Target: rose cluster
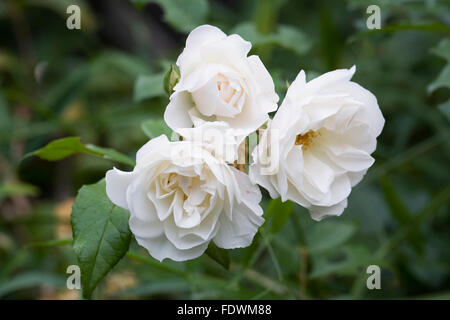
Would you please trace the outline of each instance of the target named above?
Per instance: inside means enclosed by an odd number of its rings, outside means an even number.
[[[228,36],[215,26],[203,25],[189,33],[184,50],[177,60],[180,76],[165,112],[164,118],[169,127],[182,137],[179,141],[170,141],[163,135],[149,141],[137,152],[135,169],[130,173],[114,169],[106,173],[106,192],[113,203],[130,211],[130,228],[139,244],[147,249],[151,256],[159,260],[167,258],[178,261],[192,259],[202,255],[212,240],[218,247],[229,249],[249,246],[258,229],[263,223],[260,186],[268,190],[272,198],[281,197],[282,201],[290,200],[308,209],[313,219],[320,220],[328,216],[339,216],[346,207],[351,188],[358,183],[375,160],[370,156],[376,147],[376,139],[383,127],[384,120],[374,95],[351,80],[356,68],[331,71],[308,82],[302,70],[289,88],[283,101],[277,111],[278,96],[272,78],[257,55],[248,56],[252,44],[235,34]],[[259,132],[259,144],[250,152],[252,160],[247,174],[239,156],[248,136],[255,132]],[[268,114],[277,110],[272,120]]]

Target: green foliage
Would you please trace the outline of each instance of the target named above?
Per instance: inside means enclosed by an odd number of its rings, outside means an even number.
[[[170,139],[172,135],[172,131],[167,125],[163,119],[152,119],[142,122],[141,125],[142,129],[149,138],[155,138],[163,134],[167,136]]]
[[[438,108],[445,117],[450,121],[450,99],[446,101],[448,102],[443,103],[438,106]]]
[[[227,250],[220,248],[212,242],[211,241],[205,253],[212,259],[226,269],[229,269],[230,263],[230,258]]]
[[[309,251],[312,254],[316,254],[321,253],[332,250],[338,248],[346,242],[355,233],[356,229],[354,225],[346,223],[330,222],[324,223],[318,223],[314,225],[314,228],[308,232],[306,237],[308,245]]]
[[[15,291],[24,289],[31,288],[38,285],[43,285],[62,286],[65,282],[65,278],[62,276],[56,276],[52,274],[45,273],[39,272],[29,272],[20,274],[0,284],[0,297],[6,296],[8,294]]]
[[[81,153],[88,154],[116,161],[130,166],[134,166],[134,161],[128,157],[115,150],[96,146],[91,144],[86,145],[82,144],[79,137],[69,137],[52,141],[44,147],[28,154],[24,157],[36,156],[49,161],[57,161],[74,154]]]
[[[134,100],[138,102],[147,99],[155,97],[163,96],[165,92],[164,85],[165,73],[158,74],[147,76],[140,76],[136,81],[134,88]]]
[[[274,234],[279,232],[283,228],[293,211],[293,203],[289,201],[285,202],[282,202],[281,199],[274,199],[270,201],[270,202],[268,207],[266,211],[266,219],[271,218],[270,228],[270,232]]]
[[[81,270],[81,274],[83,294],[86,298],[90,298],[94,290],[98,284],[104,277],[118,262],[127,252],[130,244],[131,234],[128,224],[129,214],[127,211],[112,204],[106,194],[106,185],[104,179],[95,184],[85,186],[80,189],[74,204],[71,217],[71,222],[73,230],[73,248],[78,258],[78,262]]]
[[[199,25],[205,23],[209,8],[208,2],[205,0],[192,0],[188,1],[180,0],[132,0],[133,3],[139,7],[141,7],[149,3],[156,3],[162,7],[165,13],[164,19],[175,29],[187,33]]]
[[[273,33],[267,34],[263,34],[258,31],[252,23],[242,23],[234,28],[231,33],[235,33],[240,35],[245,39],[251,42],[253,46],[274,45],[293,51],[299,55],[303,55],[309,51],[313,43],[311,39],[303,32],[297,28],[285,25],[279,25],[277,30]]]

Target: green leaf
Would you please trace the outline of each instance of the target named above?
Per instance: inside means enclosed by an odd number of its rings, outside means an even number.
[[[102,155],[103,158],[112,160],[134,167],[135,165],[135,161],[129,157],[121,153],[114,149],[101,147],[91,144],[86,144],[86,147],[90,150],[98,153]]]
[[[170,139],[172,135],[172,131],[167,125],[163,119],[151,119],[145,121],[141,123],[141,127],[145,134],[150,138],[155,138],[163,134],[167,136]]]
[[[431,93],[440,88],[450,88],[450,64],[448,64],[441,72],[437,78],[431,83],[429,85],[427,89],[429,93]]]
[[[113,149],[100,147],[90,144],[86,145],[82,144],[79,137],[67,137],[50,142],[49,144],[42,148],[27,154],[24,158],[32,156],[37,156],[44,160],[53,161],[58,161],[74,154],[83,153],[92,155],[119,162],[133,167],[135,164],[134,160],[123,154]]]
[[[180,77],[180,74],[177,68],[172,64],[164,79],[164,87],[166,92],[169,96],[173,93],[173,89],[178,82]]]
[[[75,252],[78,258],[78,262],[81,270],[83,294],[86,298],[90,298],[94,289],[104,277],[122,258],[126,253],[129,247],[131,236],[128,223],[129,213],[125,210],[114,205],[109,199],[106,194],[106,184],[104,179],[95,184],[83,186],[79,191],[72,210],[71,221],[74,241],[73,246]]]
[[[205,0],[192,0],[188,1],[184,0],[131,0],[138,7],[142,8],[145,4],[152,3],[157,3],[164,9],[164,20],[177,30],[183,32],[187,33],[196,27],[205,23],[209,10],[209,3]]]
[[[134,87],[134,101],[139,102],[144,100],[156,97],[160,97],[165,95],[164,82],[165,77],[165,73],[161,73],[153,75],[145,76],[140,76],[136,81]]]
[[[438,108],[443,115],[445,116],[448,121],[450,121],[450,99],[445,102],[439,105]]]
[[[391,210],[391,212],[396,221],[403,225],[412,222],[413,218],[411,214],[404,204],[399,196],[396,192],[389,179],[384,175],[380,180],[381,187],[386,201]]]
[[[270,203],[268,207],[266,216],[267,218],[272,217],[270,225],[270,232],[275,233],[279,232],[283,227],[289,218],[293,211],[293,203],[289,201],[284,202],[283,203],[280,198],[274,199],[270,201]]]
[[[218,263],[223,267],[228,270],[230,265],[230,259],[228,251],[225,249],[220,248],[212,242],[210,242],[208,247],[205,253],[211,258]]]
[[[246,40],[251,42],[255,46],[260,46],[269,44],[281,47],[286,49],[291,50],[300,55],[302,55],[309,51],[312,46],[312,42],[307,35],[297,28],[285,25],[279,25],[276,31],[270,34],[262,34],[258,32],[253,24],[248,22],[240,24],[233,29],[231,33],[236,33],[242,36]]]
[[[315,225],[306,235],[306,239],[308,244],[309,252],[312,254],[319,254],[328,251],[337,247],[343,244],[355,233],[356,229],[354,225],[349,223],[329,221],[324,221]]]
[[[436,79],[431,83],[429,85],[427,89],[429,94],[440,88],[450,88],[450,38],[442,40],[439,45],[431,50],[434,54],[446,60],[447,64]]]
[[[441,41],[437,47],[431,49],[431,52],[440,57],[450,62],[450,38],[446,38]]]

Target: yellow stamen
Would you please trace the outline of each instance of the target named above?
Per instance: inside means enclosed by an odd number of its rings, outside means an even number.
[[[298,134],[296,137],[295,141],[295,145],[302,145],[304,150],[308,149],[311,145],[314,139],[318,134],[314,131],[313,130],[309,130],[307,133],[303,134]]]

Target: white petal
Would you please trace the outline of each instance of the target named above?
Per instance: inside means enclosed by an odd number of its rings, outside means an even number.
[[[319,191],[324,194],[328,192],[333,181],[335,176],[334,171],[322,161],[310,152],[304,152],[304,177]]]
[[[106,173],[106,193],[109,199],[116,205],[125,209],[128,209],[128,205],[126,199],[127,189],[130,184],[135,176],[134,172],[124,172],[114,168]]]
[[[249,64],[254,76],[255,76],[258,84],[266,97],[271,103],[267,104],[265,112],[274,112],[277,108],[277,103],[279,99],[278,95],[275,93],[275,89],[273,80],[271,76],[266,68],[258,56],[254,55],[248,57]]]
[[[191,233],[185,235],[181,238],[179,232],[180,228],[178,227],[173,219],[169,219],[164,222],[165,233],[168,239],[177,249],[182,250],[186,250],[191,249],[203,244],[205,240],[195,234]]]
[[[157,219],[150,220],[144,221],[146,220],[141,220],[135,216],[131,216],[129,222],[131,232],[133,233],[135,237],[146,238],[153,238],[162,236],[164,233],[164,227],[162,222]]]
[[[198,47],[226,38],[226,34],[218,28],[214,26],[208,25],[203,25],[197,27],[191,31],[187,38],[186,43],[186,47]]]
[[[268,175],[262,175],[261,172],[261,167],[259,164],[255,163],[250,166],[249,171],[249,176],[252,182],[259,185],[264,188],[269,192],[271,198],[276,198],[280,197],[280,195],[271,183]]]
[[[145,144],[137,151],[136,156],[136,166],[141,167],[149,164],[149,159],[156,161],[159,159],[158,154],[160,150],[168,147],[169,143],[168,138],[164,135],[160,136],[152,139]]]
[[[339,90],[348,94],[353,98],[363,104],[363,112],[359,112],[354,120],[362,122],[370,125],[371,129],[371,133],[373,137],[377,137],[381,132],[384,126],[385,121],[378,104],[376,97],[369,91],[358,84],[354,82],[348,82],[344,83],[338,84],[332,90]]]
[[[262,196],[258,186],[252,183],[248,175],[240,171],[233,167],[232,170],[235,176],[238,183],[239,193],[239,198],[251,209],[252,209],[255,214],[262,216],[263,212],[259,204],[262,198]]]
[[[164,119],[167,124],[171,129],[175,130],[179,128],[183,128],[192,127],[192,122],[189,116],[188,111],[194,107],[190,94],[187,92],[181,91],[183,92],[176,92],[172,94],[171,99],[168,105],[164,114]]]
[[[267,108],[265,107],[260,108],[261,105],[265,105],[267,101],[261,96],[254,99],[247,99],[243,107],[241,112],[232,118],[224,117],[217,117],[217,120],[227,122],[232,128],[239,129],[246,134],[253,132],[265,123],[270,118],[265,110],[263,110]]]
[[[313,220],[319,221],[323,219],[324,218],[331,216],[340,216],[344,210],[347,206],[347,199],[346,199],[333,206],[325,207],[317,206],[313,206],[309,208],[309,211]]]
[[[162,261],[167,258],[171,259],[175,261],[184,261],[194,259],[200,256],[204,253],[207,248],[209,243],[205,242],[198,246],[187,250],[182,250],[178,249],[168,240],[166,236],[162,236],[155,238],[143,238],[137,237],[136,239],[139,244],[148,250],[149,254],[157,260]]]
[[[252,243],[254,236],[258,230],[259,226],[263,225],[264,219],[258,215],[244,203],[239,204],[235,203],[232,214],[232,220],[226,215],[222,214],[219,220],[220,228],[213,240],[217,246],[227,249],[240,248],[249,246]]]

